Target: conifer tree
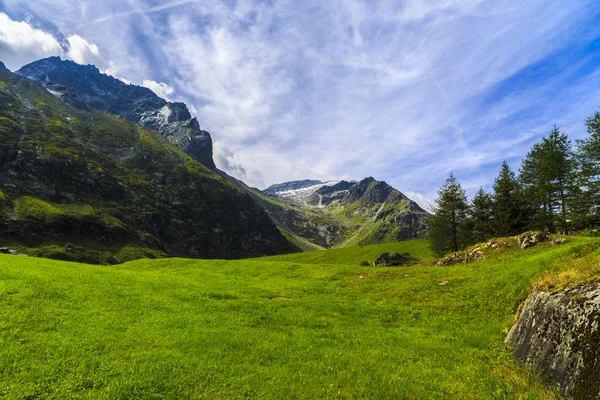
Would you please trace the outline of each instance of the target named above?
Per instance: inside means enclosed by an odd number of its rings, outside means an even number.
[[[575,165],[570,142],[567,135],[560,133],[559,129],[555,126],[548,136],[543,138],[541,142],[535,144],[523,162],[521,170],[521,179],[524,185],[528,200],[536,209],[535,225],[539,228],[543,228],[554,232],[558,224],[563,232],[568,232],[568,218],[569,202],[575,193],[574,189]]]
[[[456,179],[452,172],[438,192],[438,198],[436,202],[430,222],[430,235],[431,247],[435,254],[441,255],[453,251],[457,251],[465,247],[468,243],[468,235],[470,232],[466,230],[464,225],[466,220],[468,208],[467,198],[465,193],[460,184]]]
[[[504,161],[498,176],[494,181],[493,192],[493,210],[494,230],[496,237],[509,236],[521,233],[524,229],[525,223],[525,209],[520,186],[514,173],[506,161]]]
[[[472,230],[473,238],[474,242],[482,242],[494,236],[493,216],[494,210],[494,202],[491,194],[487,193],[481,187],[471,201],[471,206],[469,212],[469,225]]]
[[[587,130],[589,134],[588,138],[577,141],[577,157],[578,169],[575,194],[573,201],[573,211],[575,222],[580,228],[588,228],[600,224],[600,112],[597,112],[586,121]]]

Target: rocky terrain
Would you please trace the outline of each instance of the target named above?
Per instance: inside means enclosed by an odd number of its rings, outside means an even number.
[[[510,331],[506,341],[514,347],[516,359],[528,367],[538,372],[552,384],[558,386],[563,396],[570,399],[581,400],[592,400],[600,398],[600,349],[597,345],[600,341],[600,283],[590,282],[571,288],[550,292],[534,291],[526,300],[516,323]]]
[[[82,100],[77,90],[60,84],[43,84],[5,70],[0,72],[0,241],[25,253],[78,261],[112,263],[143,256],[178,256],[212,258],[233,258],[292,252],[296,250],[277,229],[264,211],[246,194],[184,152],[170,140],[127,119],[149,115],[137,106],[151,104],[176,113],[161,129],[179,129],[177,124],[194,124],[184,106],[164,102],[146,89],[128,86],[104,76],[84,82],[70,82],[76,86],[102,91],[111,89],[108,83],[120,88],[111,101],[94,103],[93,94]],[[69,77],[68,69],[81,67],[55,59],[41,60],[59,67],[40,79],[47,81],[62,76]],[[94,109],[93,104],[103,109],[114,106],[123,100],[125,118]],[[90,75],[94,76],[98,71],[88,65]],[[20,72],[33,71],[31,65]],[[129,101],[122,96],[132,96]]]
[[[216,169],[212,155],[212,141],[210,133],[201,129],[196,118],[192,118],[186,104],[168,102],[158,96],[148,88],[125,83],[113,77],[101,73],[94,65],[80,65],[70,60],[63,60],[59,57],[49,57],[26,65],[15,73],[43,83],[56,95],[70,99],[75,94],[80,101],[95,109],[121,116],[131,121],[158,132],[195,159],[211,169]]]
[[[429,214],[406,196],[386,183],[370,177],[359,181],[336,181],[324,182],[307,180],[282,183],[268,188],[261,194],[254,194],[261,201],[271,217],[282,230],[317,245],[324,247],[372,244],[394,241],[422,238],[426,236]]]

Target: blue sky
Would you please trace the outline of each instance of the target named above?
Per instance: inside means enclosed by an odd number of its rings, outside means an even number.
[[[122,79],[150,87],[163,97],[186,102],[203,127],[213,135],[216,165],[260,189],[277,182],[298,179],[360,179],[369,175],[386,181],[423,204],[432,199],[452,169],[471,196],[481,186],[489,189],[504,159],[516,170],[531,145],[547,134],[555,123],[573,139],[586,137],[584,120],[600,108],[600,10],[595,1],[429,0],[380,1],[205,0],[147,1],[0,0],[0,58],[11,69],[50,54],[97,65],[100,69]]]

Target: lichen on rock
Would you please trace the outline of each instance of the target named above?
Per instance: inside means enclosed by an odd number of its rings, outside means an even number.
[[[551,293],[536,291],[529,295],[515,324],[505,340],[514,347],[515,358],[529,368],[538,372],[551,384],[557,386],[565,398],[576,399],[600,399],[600,282],[595,282]]]

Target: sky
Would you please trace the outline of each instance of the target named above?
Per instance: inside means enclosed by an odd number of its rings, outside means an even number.
[[[128,82],[149,87],[167,100],[185,102],[204,129],[212,133],[216,166],[253,186],[263,188],[275,183],[300,179],[360,179],[370,176],[386,181],[425,207],[435,200],[439,188],[452,170],[471,197],[481,186],[489,191],[504,159],[516,172],[529,149],[556,125],[573,140],[586,137],[585,120],[600,108],[600,8],[595,0],[397,0],[393,1],[359,0],[174,0],[168,1],[146,0],[0,0],[0,58],[11,71],[39,58],[56,55],[84,64],[96,64],[102,71]]]

